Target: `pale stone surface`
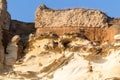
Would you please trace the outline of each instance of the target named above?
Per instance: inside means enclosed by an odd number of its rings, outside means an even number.
[[[5,56],[5,63],[7,66],[11,66],[16,62],[18,55],[18,45],[17,44],[20,39],[21,38],[17,35],[15,35],[11,40],[11,41],[8,45],[6,50],[7,54]]]
[[[120,57],[120,48],[111,46],[104,48],[101,49],[103,50],[99,52],[99,45],[97,46],[91,43],[91,41],[72,35],[67,35],[61,36],[61,37],[56,39],[47,37],[36,37],[32,35],[30,38],[28,46],[26,49],[26,53],[27,53],[22,60],[22,62],[16,62],[14,66],[13,71],[6,75],[6,79],[20,80],[24,79],[32,80],[30,79],[45,80],[105,80],[110,79],[112,80],[117,79],[119,80],[120,73],[119,75],[120,69],[119,71],[120,63],[119,65]],[[59,43],[60,43],[66,48],[62,49],[60,46],[59,48]],[[67,42],[69,43],[65,44],[63,44]],[[44,47],[47,46],[47,48]]]

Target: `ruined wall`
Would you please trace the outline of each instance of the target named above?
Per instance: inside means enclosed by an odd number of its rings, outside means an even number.
[[[108,25],[107,20],[108,22],[108,18],[105,13],[102,12],[98,10],[88,9],[77,8],[73,9],[59,10],[55,10],[48,8],[44,5],[42,5],[39,7],[38,8],[35,15],[35,26],[36,28],[43,27],[70,27],[68,26],[77,27],[75,26],[80,27],[101,27],[99,28],[103,27],[107,27]]]

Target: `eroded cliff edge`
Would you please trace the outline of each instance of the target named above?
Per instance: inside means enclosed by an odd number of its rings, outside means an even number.
[[[111,18],[104,13],[98,10],[78,8],[74,9],[59,10],[55,10],[47,7],[44,5],[39,6],[35,14],[35,24],[33,23],[27,23],[10,19],[10,15],[8,15],[7,8],[6,10],[7,5],[5,1],[1,0],[1,5],[4,7],[1,7],[1,13],[3,13],[7,15],[0,14],[1,18],[0,19],[1,36],[0,49],[1,50],[0,57],[0,66],[1,72],[0,79],[7,80],[5,79],[18,80],[26,80],[24,79],[31,80],[120,80],[120,73],[119,75],[120,69],[119,70],[120,65],[120,35],[119,29],[120,31],[120,19]]]

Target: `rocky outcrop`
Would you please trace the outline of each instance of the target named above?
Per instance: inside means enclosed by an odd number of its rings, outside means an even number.
[[[9,13],[7,11],[7,4],[6,0],[0,0],[0,17],[1,15],[0,21],[0,23],[1,21],[0,26],[2,26],[3,29],[5,29],[9,30],[11,18]]]
[[[79,8],[73,9],[59,10],[55,10],[48,8],[44,5],[41,5],[37,10],[35,16],[35,21],[36,35],[38,36],[42,34],[49,33],[51,32],[56,34],[60,36],[60,35],[67,34],[71,34],[78,33],[78,34],[86,36],[86,38],[87,38],[92,41],[97,41],[101,43],[105,42],[112,43],[114,42],[114,36],[115,34],[119,34],[119,29],[115,27],[115,23],[114,25],[112,24],[118,21],[118,20],[113,19],[109,17],[104,13],[98,10],[86,9],[77,9]]]
[[[106,14],[98,10],[86,9],[79,9],[77,8],[73,9],[59,10],[55,10],[48,8],[44,5],[41,5],[37,10],[35,16],[35,25],[34,27],[34,23],[28,23],[15,20],[11,20],[9,23],[10,18],[11,17],[7,16],[6,9],[7,9],[6,5],[4,5],[0,4],[2,14],[0,13],[1,18],[0,19],[0,69],[5,71],[0,75],[0,80],[119,80],[120,78],[120,68],[119,70],[120,64],[120,19],[116,19],[108,17]],[[6,1],[1,0],[1,4],[2,3],[6,4]],[[3,13],[6,14],[6,15],[3,15]]]
[[[7,4],[6,0],[0,0],[0,73],[3,69],[4,57],[4,49],[2,41],[3,39],[2,34],[2,30],[5,29],[9,29],[10,23],[10,16],[8,12],[7,11]]]
[[[67,34],[72,34],[77,33],[77,34],[85,36],[86,38],[92,41],[97,41],[102,43],[105,42],[113,43],[114,41],[114,37],[116,33],[119,33],[117,27],[116,29],[114,25],[113,27],[109,28],[83,28],[73,27],[69,27],[55,28],[38,28],[36,31],[36,35],[39,36],[40,34],[51,33],[49,32],[55,33],[60,36],[60,35]]]
[[[31,36],[32,39],[29,40],[29,43],[27,48],[26,49],[26,54],[22,60],[15,63],[13,70],[13,71],[8,74],[6,78],[9,79],[13,78],[18,79],[28,79],[49,80],[105,80],[110,79],[112,80],[117,79],[119,80],[119,75],[120,77],[119,70],[120,65],[119,62],[119,57],[120,59],[119,52],[120,50],[118,46],[110,46],[108,43],[106,46],[102,47],[98,44],[92,43],[92,42],[88,40],[83,38],[76,35],[64,35],[57,38],[54,36],[50,37],[44,36],[39,37]]]
[[[36,28],[45,27],[100,27],[100,28],[104,27],[108,27],[108,16],[104,13],[98,10],[86,9],[77,8],[75,9],[57,10],[55,10],[48,8],[44,5],[40,5],[42,6],[38,7],[35,15],[35,26]]]
[[[26,42],[27,44],[28,36],[30,33],[34,33],[35,29],[34,27],[34,23],[27,23],[19,21],[11,20],[11,18],[8,12],[7,11],[7,4],[6,0],[0,0],[0,17],[1,15],[0,20],[0,72],[2,68],[3,71],[2,66],[3,68],[3,63],[6,64],[10,64],[7,62],[10,62],[10,60],[5,58],[5,59],[4,61],[4,57],[11,57],[11,54],[7,55],[4,54],[11,53],[10,51],[9,53],[9,50],[10,48],[12,52],[13,51],[15,50],[12,50],[14,48],[10,46],[14,44],[14,47],[17,46],[18,46],[18,51],[16,52],[20,54],[17,54],[17,58],[16,61],[18,58],[22,58],[18,56],[21,56],[23,52],[23,48],[25,45]],[[14,39],[14,37],[17,33],[18,36],[19,34],[22,39],[16,44],[12,43],[11,42],[12,36]],[[19,47],[18,45],[19,43]]]
[[[32,22],[30,23],[29,21],[29,23],[15,20],[11,20],[10,30],[9,31],[14,34],[21,35],[29,35],[30,33],[34,33],[35,31],[34,23]]]
[[[7,66],[11,66],[15,63],[18,58],[18,47],[17,43],[18,43],[20,39],[19,35],[15,35],[8,44],[6,50],[7,54],[5,56],[5,65]]]
[[[34,26],[34,23],[30,22],[32,23],[29,22],[29,23],[15,20],[11,20],[11,23],[10,27],[9,32],[14,35],[20,35],[21,39],[21,42],[24,44],[27,42],[29,34],[30,34],[33,33],[31,34],[35,33],[36,30]]]
[[[4,48],[2,42],[2,30],[0,26],[0,73],[3,68],[4,56]]]

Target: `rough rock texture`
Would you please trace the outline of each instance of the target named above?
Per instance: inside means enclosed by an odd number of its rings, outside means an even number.
[[[22,80],[26,79],[31,80],[75,80],[115,80],[120,79],[120,73],[119,75],[120,69],[119,70],[120,64],[119,65],[120,56],[120,47],[118,46],[112,46],[108,44],[104,46],[101,47],[101,45],[93,43],[90,41],[81,37],[76,36],[78,35],[64,35],[57,38],[56,37],[56,36],[47,37],[47,36],[36,37],[32,36],[30,38],[28,46],[25,51],[26,53],[26,55],[20,60],[22,61],[17,61],[14,66],[12,71],[7,74],[3,75],[7,78],[5,79]],[[5,78],[0,78],[3,79]]]
[[[80,8],[76,9],[78,8],[74,9],[60,10],[55,10],[48,8],[44,5],[42,5],[39,7],[38,8],[35,15],[35,26],[36,28],[43,27],[71,27],[69,26],[74,27],[108,27],[108,18],[105,13],[102,12],[98,10],[86,9],[78,9]]]
[[[32,22],[30,23],[29,21],[29,23],[15,20],[11,20],[10,31],[11,33],[19,35],[29,35],[30,33],[34,33],[35,32],[34,23]]]
[[[108,28],[80,28],[70,27],[56,28],[38,28],[36,31],[36,35],[40,36],[39,35],[41,34],[50,33],[50,32],[55,33],[58,35],[68,34],[66,33],[72,34],[77,33],[81,35],[86,36],[86,38],[92,41],[98,41],[102,43],[102,42],[106,42],[106,41],[110,43],[113,43],[114,41],[114,35],[118,33],[119,33],[118,30],[118,28],[115,28],[115,26]]]
[[[15,35],[11,40],[12,41],[8,43],[6,50],[7,54],[5,56],[5,65],[7,66],[11,66],[16,62],[18,55],[18,47],[17,43],[18,43],[20,39],[19,35]]]
[[[2,29],[8,29],[10,24],[10,16],[8,12],[7,11],[7,5],[6,0],[0,0],[0,73],[3,69],[4,55],[4,50],[2,40],[3,39],[2,36]]]
[[[4,17],[0,19],[0,52],[1,50],[0,57],[0,66],[1,72],[3,69],[3,72],[0,76],[0,80],[120,80],[120,25],[120,21],[119,17],[118,19],[111,18],[107,16],[102,12],[98,10],[85,9],[81,9],[75,8],[77,9],[59,10],[53,10],[43,5],[37,9],[35,16],[35,25],[34,27],[34,23],[27,23],[19,21],[13,20],[10,21],[10,26],[6,28],[6,24],[3,25],[3,22],[6,20],[3,14],[1,15],[0,13],[0,17]],[[3,12],[6,11],[6,5],[4,5],[0,4],[0,7],[4,8]],[[5,1],[6,0],[0,2],[6,3]],[[2,45],[2,43],[4,45],[4,49]],[[3,62],[4,64],[4,70],[3,68]],[[22,39],[19,41],[20,37]],[[2,35],[3,33],[3,37],[2,39]],[[34,29],[36,28],[37,30]],[[33,33],[36,32],[35,34]]]
[[[7,4],[6,0],[0,0],[0,23],[1,21],[0,26],[2,26],[3,29],[5,29],[9,30],[11,18],[9,13],[7,11]]]
[[[2,42],[2,30],[0,26],[0,73],[3,68],[4,55],[4,50]]]
[[[21,39],[18,43],[19,47],[18,45],[18,58],[21,58],[24,54],[24,52],[23,52],[25,48],[26,44],[28,40],[29,34],[34,33],[35,33],[35,29],[34,24],[33,22],[29,22],[28,24],[28,22],[24,22],[15,20],[11,20],[11,23],[9,32],[10,32],[12,37],[16,35],[20,35]]]
[[[112,23],[113,20],[104,13],[98,10],[86,9],[78,9],[80,8],[73,9],[59,10],[55,10],[48,8],[44,5],[40,5],[42,6],[38,7],[35,16],[35,21],[36,35],[38,36],[42,34],[49,33],[51,32],[57,34],[57,35],[70,34],[77,33],[86,36],[86,38],[87,38],[92,41],[98,41],[102,43],[102,42],[106,42],[113,43],[114,41],[114,35],[119,32]],[[112,28],[108,28],[111,27],[112,25]],[[115,24],[115,19],[114,22]]]

